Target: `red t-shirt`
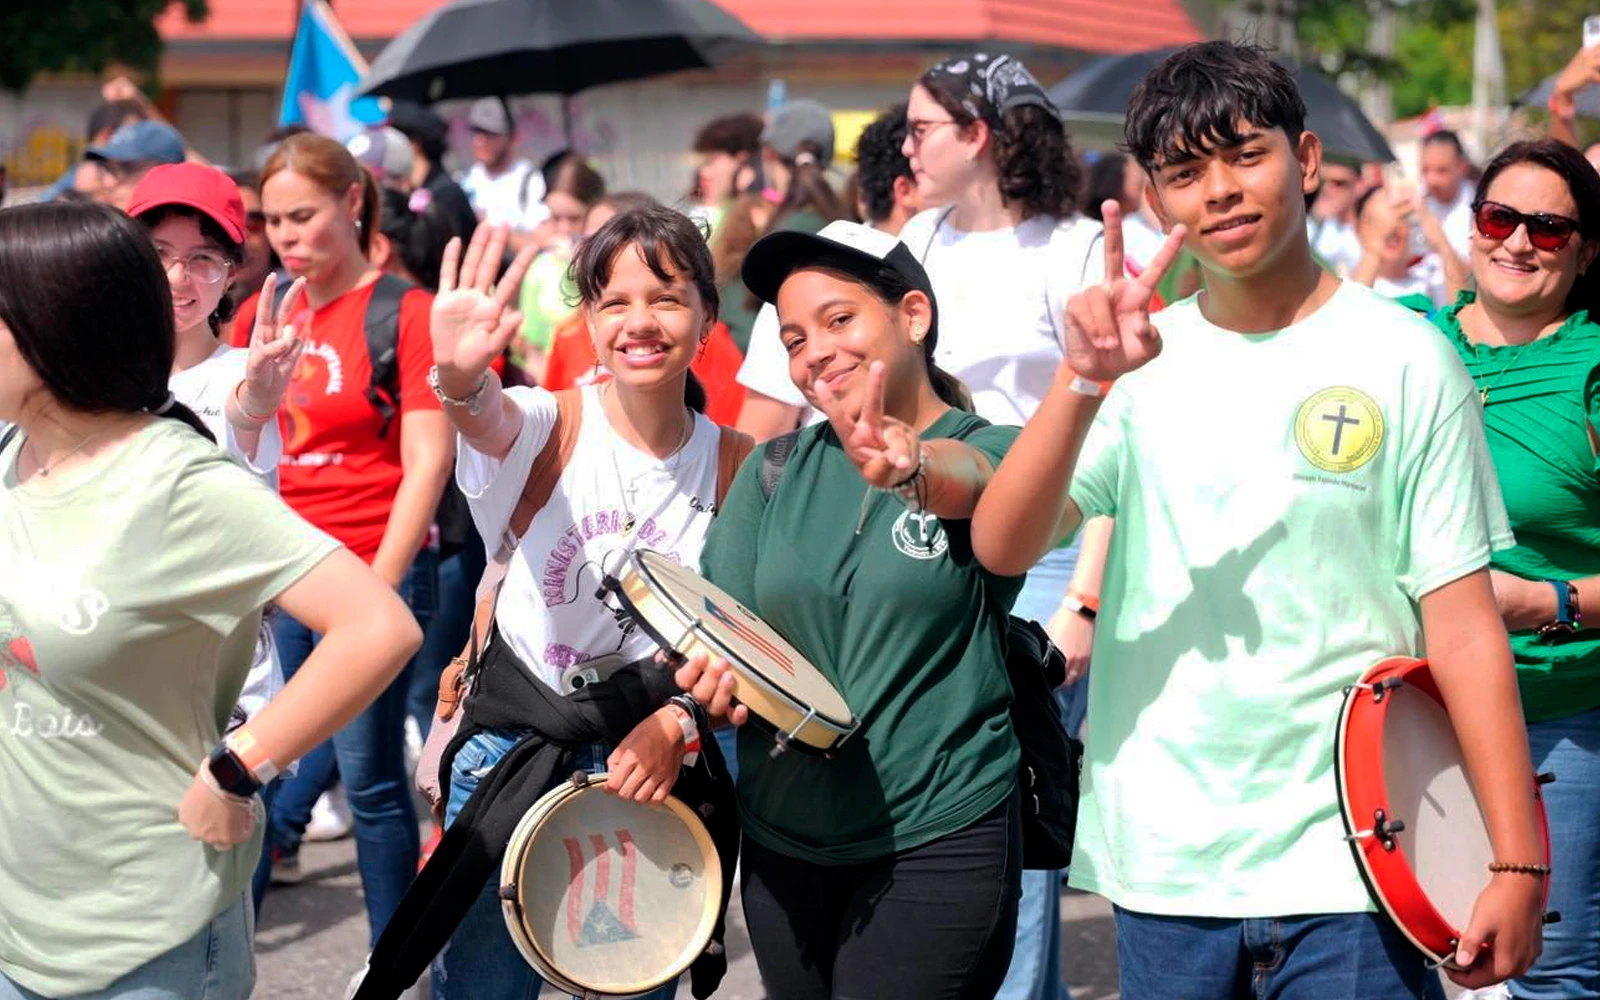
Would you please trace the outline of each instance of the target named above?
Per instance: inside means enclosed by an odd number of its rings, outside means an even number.
[[[432,359],[430,332],[431,294],[421,288],[408,291],[401,300],[398,354],[399,408],[385,437],[378,437],[382,418],[365,396],[372,370],[363,325],[374,285],[369,282],[312,312],[307,324],[303,298],[296,313],[297,333],[308,340],[278,415],[284,444],[279,484],[283,499],[307,521],[330,534],[370,564],[381,544],[403,472],[400,447],[402,415],[415,410],[439,411],[441,405],[426,382]],[[241,306],[232,331],[234,343],[247,343],[254,324],[255,296]]]
[[[736,377],[744,357],[732,339],[725,324],[719,322],[714,327],[704,349],[690,367],[707,393],[706,416],[718,425],[734,427],[744,401],[746,390]],[[610,374],[603,369],[596,370],[594,351],[586,327],[577,316],[557,329],[549,352],[542,387],[555,391],[608,378]]]

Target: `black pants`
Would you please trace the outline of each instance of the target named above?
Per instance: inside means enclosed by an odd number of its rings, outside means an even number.
[[[1016,794],[969,827],[916,848],[870,862],[844,866],[818,865],[773,852],[745,838],[741,863],[744,912],[762,980],[771,1000],[990,1000],[1003,982],[1012,954],[1020,890],[1021,842],[1018,800]]]

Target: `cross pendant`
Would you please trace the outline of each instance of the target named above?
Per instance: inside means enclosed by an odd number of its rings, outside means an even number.
[[[1489,397],[1489,388],[1480,389],[1480,397],[1481,405],[1487,405]]]
[[[625,519],[622,526],[624,535],[632,533],[636,525],[636,519],[632,514],[628,514]]]

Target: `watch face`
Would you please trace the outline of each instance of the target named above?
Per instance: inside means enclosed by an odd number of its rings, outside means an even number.
[[[253,794],[257,787],[257,783],[234,754],[222,747],[209,759],[209,767],[218,784],[223,790],[234,794],[243,795]]]
[[[1556,621],[1547,624],[1539,628],[1537,634],[1540,641],[1547,644],[1554,644],[1564,641],[1575,633],[1574,625],[1566,622]]]

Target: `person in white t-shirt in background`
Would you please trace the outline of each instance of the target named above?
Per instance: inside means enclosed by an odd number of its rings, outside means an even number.
[[[1439,130],[1423,138],[1419,160],[1419,169],[1427,210],[1440,221],[1450,245],[1457,255],[1465,259],[1469,256],[1472,230],[1472,204],[1476,188],[1470,180],[1472,165],[1457,134],[1448,130]]]
[[[1453,300],[1457,293],[1468,286],[1470,275],[1467,263],[1454,252],[1439,220],[1429,212],[1419,209],[1416,192],[1408,188],[1376,187],[1362,194],[1356,203],[1355,210],[1362,255],[1356,267],[1347,275],[1352,281],[1372,287],[1378,293],[1426,313]],[[1433,252],[1418,256],[1413,245],[1413,231],[1419,227]]]
[[[168,390],[203,421],[221,447],[237,462],[275,492],[282,444],[276,415],[304,343],[291,336],[269,342],[257,335],[249,349],[231,347],[219,341],[219,331],[232,319],[237,304],[228,294],[232,276],[243,261],[247,228],[244,204],[234,180],[220,170],[197,163],[155,166],[131,192],[128,213],[147,228],[170,283],[176,330],[174,364]],[[244,724],[284,687],[284,678],[269,628],[260,630],[255,655],[230,722],[230,730]],[[271,868],[259,864],[253,882],[254,904],[258,912]],[[261,796],[268,809],[278,786],[271,781]]]
[[[1127,262],[1133,267],[1142,269],[1161,247],[1164,238],[1158,227],[1143,216],[1146,179],[1144,173],[1132,159],[1119,152],[1102,153],[1090,163],[1086,194],[1082,201],[1084,213],[1099,222],[1103,204],[1107,199],[1117,201],[1123,212]]]
[[[459,180],[481,222],[510,227],[513,247],[520,247],[549,213],[544,204],[545,186],[543,174],[533,163],[515,155],[515,130],[513,120],[504,102],[496,97],[479,99],[470,107],[467,118],[471,133],[471,147],[474,164]]]
[[[1312,252],[1337,275],[1347,278],[1361,261],[1363,246],[1357,231],[1357,198],[1360,193],[1360,175],[1356,166],[1335,162],[1324,162],[1320,186],[1306,220]]]
[[[909,222],[899,236],[926,267],[939,303],[941,335],[934,362],[961,380],[971,392],[977,413],[994,424],[1024,425],[1048,391],[1062,357],[1065,303],[1079,289],[1101,282],[1104,262],[1101,224],[1078,213],[1079,168],[1058,112],[1025,65],[1008,55],[977,53],[945,61],[924,73],[910,91],[905,146],[924,204],[946,206],[927,210]],[[1060,964],[1059,871],[1025,871],[1012,964],[997,997],[1006,1000],[1067,1000]],[[1046,555],[1031,571],[1012,613],[1049,624],[1068,601],[1077,606],[1097,604],[1092,595],[1069,596],[1078,560],[1077,548],[1060,548]],[[1079,671],[1086,663],[1093,627],[1068,611],[1083,626],[1060,640],[1080,646],[1083,656],[1073,657]],[[1103,551],[1086,560],[1096,588]],[[1069,732],[1082,712],[1067,698]]]

